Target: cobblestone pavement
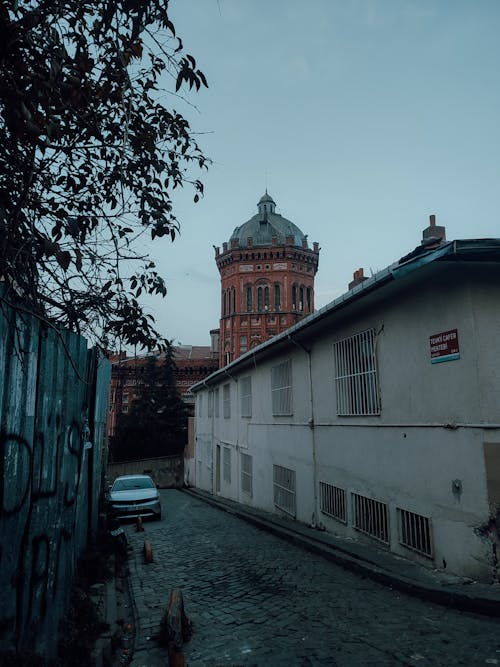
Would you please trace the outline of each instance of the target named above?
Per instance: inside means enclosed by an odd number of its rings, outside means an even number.
[[[182,587],[186,610],[194,625],[194,635],[184,649],[188,667],[256,665],[269,667],[329,665],[341,667],[431,666],[462,665],[468,667],[483,665],[500,665],[500,620],[455,611],[412,598],[350,573],[319,557],[309,553],[180,491],[162,490],[164,520],[145,524],[145,532],[139,534],[131,524],[125,528],[132,551],[130,561],[131,583],[139,618],[135,665],[151,667],[165,663],[165,650],[158,649],[154,639],[172,587]],[[148,565],[143,562],[144,538],[151,542],[155,561]]]

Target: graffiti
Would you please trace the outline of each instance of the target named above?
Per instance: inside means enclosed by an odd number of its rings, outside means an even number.
[[[86,344],[80,357],[78,372],[65,360],[66,349],[50,337],[40,338],[37,359],[38,368],[29,376],[21,376],[8,354],[0,358],[6,365],[0,369],[5,388],[0,387],[0,527],[2,537],[0,551],[0,650],[33,650],[49,655],[54,655],[60,619],[64,616],[69,596],[68,592],[77,559],[88,540],[89,518],[93,510],[89,479],[99,478],[99,471],[89,470],[92,459],[86,457],[84,442],[89,436],[88,401],[94,398],[95,386],[89,388],[84,381],[87,361]],[[36,395],[31,403],[33,409],[19,409],[19,396],[31,393]],[[2,322],[0,318],[0,353],[2,342]]]

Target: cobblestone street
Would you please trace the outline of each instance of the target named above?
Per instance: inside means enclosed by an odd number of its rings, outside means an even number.
[[[157,649],[154,639],[172,587],[182,587],[186,611],[193,623],[194,635],[184,649],[188,666],[284,665],[336,665],[342,667],[406,665],[418,667],[456,665],[470,666],[500,664],[500,622],[496,619],[458,612],[410,597],[350,573],[321,558],[292,545],[180,491],[162,490],[163,521],[145,523],[145,532],[139,534],[131,524],[125,528],[132,551],[130,558],[131,582],[139,619],[136,654],[142,657],[141,665],[157,665],[165,651]],[[147,566],[143,561],[143,545],[145,538],[151,542],[155,561]]]

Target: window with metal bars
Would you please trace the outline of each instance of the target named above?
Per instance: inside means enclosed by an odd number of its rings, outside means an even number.
[[[347,523],[346,504],[346,491],[342,488],[323,482],[319,482],[320,492],[320,510],[324,513],[344,523]]]
[[[375,329],[370,329],[334,343],[335,376],[337,409],[337,414],[342,416],[365,415],[380,415],[380,401],[375,351]]]
[[[215,418],[219,418],[219,388],[216,388],[214,392],[214,412]]]
[[[240,396],[241,406],[240,408],[242,417],[252,417],[252,391],[251,376],[248,376],[241,379],[239,384],[240,388]]]
[[[230,448],[225,446],[223,449],[223,477],[224,481],[230,484],[231,482],[231,452]]]
[[[433,554],[432,531],[431,522],[429,518],[397,507],[399,528],[399,540],[402,545],[432,559]]]
[[[253,483],[252,460],[252,456],[241,452],[241,487],[242,491],[251,496],[253,492]]]
[[[355,528],[386,544],[389,544],[390,538],[388,509],[385,503],[354,493],[352,493],[353,509],[353,520]]]
[[[230,391],[230,384],[228,383],[223,386],[223,416],[225,419],[229,419],[231,415]]]
[[[292,391],[292,363],[290,359],[278,365],[271,368],[272,414],[277,416],[293,415],[292,400],[293,396]]]
[[[295,471],[278,465],[273,465],[273,486],[274,506],[294,517],[296,514],[296,478]]]

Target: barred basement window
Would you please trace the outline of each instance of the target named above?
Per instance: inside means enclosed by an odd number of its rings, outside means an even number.
[[[278,465],[273,465],[273,485],[274,505],[278,508],[294,517],[296,513],[296,479],[295,471]]]
[[[229,447],[223,447],[223,477],[224,481],[230,484],[231,482],[231,451]]]
[[[324,482],[320,482],[320,510],[324,513],[344,523],[347,523],[346,512],[346,493],[344,489],[332,485]]]
[[[334,343],[334,353],[336,373],[335,377],[337,405],[337,414],[345,416],[360,415],[375,415],[380,414],[380,402],[375,353],[375,330],[371,329]]]
[[[230,383],[223,385],[223,417],[227,419],[230,418],[231,414],[230,393]]]
[[[421,515],[399,508],[398,507],[399,535],[399,540],[402,545],[432,559],[433,554],[432,533],[431,523],[430,519]]]
[[[252,496],[253,491],[252,486],[253,477],[252,468],[252,456],[247,454],[241,453],[241,490],[250,496]]]
[[[271,368],[272,415],[278,416],[293,415],[292,404],[292,364],[291,359],[287,361]]]
[[[352,492],[353,507],[354,527],[358,530],[365,533],[382,542],[389,544],[389,522],[387,504]]]
[[[247,376],[240,380],[240,389],[241,411],[241,417],[252,417],[252,393],[251,376]]]

